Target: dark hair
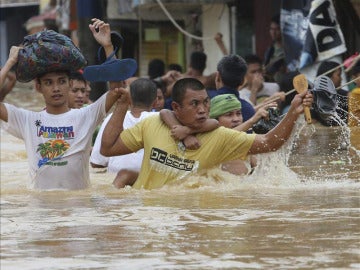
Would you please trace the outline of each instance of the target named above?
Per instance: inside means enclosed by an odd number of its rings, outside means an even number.
[[[65,74],[69,79],[70,77],[70,72],[71,74],[70,70],[55,70],[57,71],[53,71],[41,73],[36,76],[36,80],[39,84],[41,79],[41,78],[47,74],[50,73],[65,73]]]
[[[281,79],[279,83],[280,92],[281,91],[282,91],[286,93],[294,89],[293,82],[293,78],[301,73],[298,71],[290,71],[292,72],[285,73],[283,77]],[[289,94],[285,97],[285,101],[282,102],[280,108],[281,106],[281,109],[290,104],[291,104],[292,99],[295,97],[296,93],[297,92],[292,92],[294,93]]]
[[[139,78],[135,80],[130,84],[130,92],[132,103],[135,106],[143,106],[147,107],[151,106],[155,99],[156,99],[157,93],[157,88],[154,82],[149,79],[145,78]]]
[[[275,23],[279,25],[280,25],[280,14],[277,14],[275,15],[271,18],[271,22]]]
[[[196,70],[198,70],[202,72],[204,71],[206,67],[207,56],[205,53],[198,51],[196,51],[192,53],[190,59],[190,67],[191,67]]]
[[[148,75],[150,79],[154,79],[161,76],[165,74],[165,64],[163,60],[159,59],[154,59],[150,61],[148,65]]]
[[[228,55],[223,57],[218,63],[217,67],[217,71],[218,71],[224,86],[234,89],[236,89],[243,83],[245,74],[246,74],[247,70],[247,65],[244,59],[238,55],[232,54],[233,55]]]
[[[172,99],[173,101],[179,103],[177,104],[182,104],[185,94],[188,89],[196,91],[205,90],[205,86],[198,80],[194,78],[185,78],[177,80],[173,87],[172,92]]]
[[[330,70],[331,70],[339,66],[340,65],[336,62],[332,61],[323,61],[319,66],[317,70],[317,72],[316,76],[319,76]],[[336,70],[333,70],[333,71],[327,74],[325,75],[330,78]]]
[[[162,83],[157,80],[152,80],[152,82],[156,85],[157,89],[161,89],[162,92],[165,98],[166,89],[166,86]]]
[[[358,60],[356,64],[352,67],[351,72],[352,76],[355,76],[360,73],[360,60]]]
[[[261,63],[263,63],[261,58],[258,56],[254,54],[249,54],[245,56],[244,57],[244,58],[247,64],[253,64],[257,63],[261,65],[263,64]]]
[[[168,70],[174,70],[179,72],[182,73],[182,68],[180,64],[173,63],[168,65]]]
[[[71,73],[70,71],[69,78],[69,79],[74,80],[76,80],[84,82],[86,85],[86,81],[85,78],[84,78],[82,73],[79,71],[72,71]]]

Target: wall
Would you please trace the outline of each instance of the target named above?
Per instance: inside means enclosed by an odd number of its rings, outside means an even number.
[[[223,34],[223,39],[225,46],[230,53],[230,38],[231,34],[230,29],[230,10],[226,4],[209,4],[207,5],[203,5],[202,23],[202,27],[203,37],[207,39],[203,41],[204,51],[207,55],[207,67],[203,74],[206,75],[216,71],[216,67],[218,62],[222,57],[223,55],[214,39],[216,33],[219,32]]]

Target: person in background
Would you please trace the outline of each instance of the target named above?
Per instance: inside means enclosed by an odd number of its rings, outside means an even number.
[[[178,72],[181,73],[183,72],[182,66],[180,64],[174,63],[172,63],[168,65],[168,71],[169,71],[173,70]]]
[[[245,77],[245,83],[240,90],[240,97],[252,103],[253,107],[261,103],[267,100],[265,99],[275,95],[279,95],[280,89],[278,83],[264,82],[264,72],[263,68],[262,61],[258,56],[253,54],[248,54],[244,58],[247,64],[247,71]]]
[[[324,61],[319,65],[316,76],[317,77],[326,73],[328,73],[325,75],[330,78],[337,89],[337,105],[336,112],[337,114],[343,122],[343,123],[347,124],[348,118],[348,91],[345,90],[340,88],[342,79],[341,76],[341,67],[337,68],[340,64],[336,62],[332,61]],[[339,125],[338,121],[331,121],[331,125]],[[334,70],[329,73],[326,72],[331,71],[329,70]]]
[[[269,115],[265,107],[261,108],[248,120],[244,123],[241,111],[241,102],[237,99],[235,95],[229,94],[225,94],[223,95],[218,95],[211,99],[210,114],[210,118],[217,119],[220,126],[221,126],[239,131],[243,131],[245,132],[250,129],[254,124],[262,118],[265,118]],[[249,156],[248,160],[244,161],[239,159],[226,162],[222,163],[221,166],[222,170],[229,172],[236,175],[245,175],[251,173],[255,169],[256,165],[256,158],[253,156]]]
[[[245,75],[247,70],[247,66],[245,61],[241,56],[234,54],[226,55],[218,62],[215,80],[216,87],[216,91],[210,90],[207,91],[210,98],[212,98],[215,96],[225,94],[234,94],[238,98],[241,104],[242,115],[245,122],[252,117],[255,113],[255,109],[251,103],[240,97],[239,93],[238,88],[243,84]]]
[[[206,67],[207,57],[207,55],[203,52],[199,51],[195,51],[191,53],[190,58],[190,63],[187,70],[183,75],[183,77],[188,77],[195,78],[199,80],[205,85],[206,89],[215,89],[216,85],[215,84],[215,73],[213,73],[209,75],[204,75],[203,73]]]
[[[86,105],[93,103],[91,99],[90,98],[91,86],[90,82],[86,81],[86,91],[84,103]]]
[[[149,62],[148,67],[148,75],[149,79],[153,80],[154,79],[163,76],[165,73],[165,64],[163,60],[159,59],[153,59]]]
[[[69,107],[72,108],[78,109],[83,107],[83,106],[88,103],[85,103],[86,99],[87,83],[83,76],[81,71],[73,71],[75,72],[71,72],[69,78],[72,84],[71,89],[69,93],[68,102]]]
[[[143,149],[127,155],[110,157],[105,157],[100,153],[100,149],[103,131],[111,117],[111,113],[104,121],[101,126],[93,147],[90,158],[90,163],[93,168],[103,168],[107,167],[107,171],[110,173],[117,174],[112,184],[117,188],[122,188],[127,185],[131,185],[136,181],[140,169],[143,156]],[[159,114],[150,112],[156,99],[156,93],[157,89],[155,83],[148,79],[144,78],[138,78],[130,84],[130,91],[131,101],[130,108],[127,112],[124,120],[123,127],[125,129],[129,128],[149,116]]]
[[[264,65],[266,66],[276,59],[280,59],[284,57],[285,56],[283,44],[282,39],[282,35],[280,25],[280,15],[278,14],[274,16],[273,16],[270,22],[269,32],[272,44],[266,49],[264,57]]]
[[[164,108],[165,102],[165,91],[163,87],[159,82],[155,81],[153,81],[155,84],[157,88],[157,93],[156,98],[154,102],[152,107],[152,111],[154,111],[158,112]]]

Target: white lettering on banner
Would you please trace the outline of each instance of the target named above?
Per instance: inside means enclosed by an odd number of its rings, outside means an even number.
[[[339,25],[336,19],[336,15],[334,7],[332,1],[328,0],[313,0],[311,7],[309,21],[309,26],[313,35],[318,55],[316,60],[321,61],[342,53],[346,51],[345,41]]]

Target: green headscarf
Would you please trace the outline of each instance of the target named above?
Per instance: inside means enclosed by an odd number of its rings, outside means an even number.
[[[234,94],[222,94],[224,95],[219,95],[214,97],[211,99],[210,114],[210,118],[217,118],[222,115],[231,111],[241,109],[241,104]]]

